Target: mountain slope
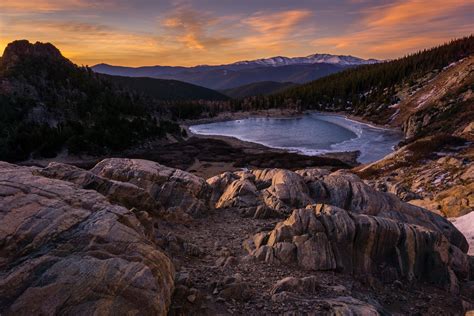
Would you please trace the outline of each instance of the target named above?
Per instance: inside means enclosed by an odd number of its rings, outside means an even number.
[[[10,43],[6,48],[0,63],[0,124],[0,160],[14,161],[26,159],[33,154],[43,156],[55,156],[57,152],[65,148],[74,153],[85,152],[98,154],[115,150],[120,150],[139,143],[150,137],[159,137],[168,132],[178,132],[179,128],[176,124],[166,121],[156,122],[161,117],[154,115],[145,99],[135,93],[125,91],[86,68],[80,68],[62,56],[59,50],[50,44],[37,43],[32,44],[25,40]]]
[[[108,80],[122,87],[130,89],[137,92],[143,93],[157,100],[171,101],[200,100],[209,100],[213,101],[218,100],[227,100],[228,97],[214,90],[187,83],[175,80],[169,80],[141,77],[130,77],[118,76],[102,75]]]
[[[391,106],[397,110],[391,117],[390,124],[396,126],[402,125],[404,131],[407,138],[417,138],[438,133],[459,134],[466,127],[466,123],[474,122],[474,54],[447,66],[432,79],[423,84],[418,86],[414,92],[408,93],[403,90],[398,93],[401,95],[401,101],[396,105]]]
[[[373,65],[366,65],[344,71],[286,91],[272,100],[268,100],[268,104],[274,104],[281,100],[292,100],[294,104],[299,104],[304,108],[312,108],[320,110],[337,111],[345,111],[355,115],[361,116],[378,123],[389,124],[397,111],[397,104],[407,96],[406,92],[412,93],[427,82],[437,76],[440,71],[451,64],[474,53],[474,36],[469,36],[438,47],[416,53],[400,59]],[[395,121],[400,125],[402,121]]]
[[[290,82],[286,82],[264,81],[262,82],[257,82],[237,87],[229,89],[219,91],[224,94],[233,98],[242,98],[251,96],[266,95],[276,93],[294,86],[297,84]]]
[[[395,126],[401,126],[405,133],[407,144],[385,158],[372,164],[358,168],[357,172],[376,187],[385,189],[416,205],[420,206],[447,217],[455,217],[462,216],[474,210],[474,147],[472,143],[474,136],[474,54],[444,68],[434,77],[417,85],[416,90],[400,91],[402,99],[395,107],[396,111],[390,123]],[[466,236],[474,233],[474,229],[464,232]]]

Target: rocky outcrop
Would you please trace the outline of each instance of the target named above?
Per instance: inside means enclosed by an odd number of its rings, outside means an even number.
[[[350,212],[333,206],[319,204],[295,210],[286,221],[279,223],[272,232],[256,234],[253,240],[255,247],[250,254],[259,260],[275,264],[293,264],[307,270],[327,270],[338,271],[359,276],[370,275],[379,277],[382,281],[391,283],[399,279],[405,279],[411,281],[419,280],[434,283],[445,287],[454,292],[459,291],[458,280],[466,280],[469,276],[469,264],[467,255],[450,243],[442,233],[417,225],[403,223],[392,219]]]
[[[392,125],[401,126],[405,134],[406,138],[410,139],[442,132],[451,134],[454,133],[462,133],[469,125],[473,118],[474,114],[472,104],[474,95],[472,92],[472,83],[474,79],[474,56],[470,56],[453,64],[442,71],[431,80],[423,83],[421,87],[412,93],[402,97],[403,100],[397,105],[398,114],[393,116],[391,123]],[[403,95],[406,93],[402,92],[399,94]]]
[[[393,195],[376,191],[352,174],[341,172],[330,173],[320,169],[305,169],[294,172],[280,169],[264,169],[226,173],[205,181],[188,173],[148,161],[128,159],[106,159],[89,171],[59,163],[51,163],[45,168],[32,168],[0,163],[0,314],[167,314],[175,287],[174,266],[178,269],[177,286],[170,313],[195,313],[199,310],[214,314],[223,310],[278,313],[290,309],[310,311],[361,315],[383,313],[386,307],[369,298],[372,286],[385,282],[397,292],[402,280],[430,282],[454,292],[469,293],[469,282],[461,282],[472,277],[472,259],[465,254],[466,242],[450,222],[418,207],[401,202]],[[179,210],[197,217],[183,222],[168,219],[168,215]],[[242,238],[256,233],[253,237],[243,243],[250,255],[242,254]],[[367,286],[349,276],[374,282]],[[275,226],[276,218],[285,218],[290,217]],[[256,260],[267,261],[269,265],[255,264]],[[214,205],[218,211],[207,212]],[[385,299],[375,291],[375,298]],[[285,275],[294,276],[279,281]]]
[[[103,160],[90,170],[94,174],[104,178],[132,184],[144,190],[163,206],[168,212],[181,211],[195,217],[203,216],[208,211],[211,192],[208,185],[205,180],[182,170],[167,167],[151,161],[136,159],[124,159],[113,158]]]
[[[56,162],[52,162],[45,168],[35,170],[36,173],[45,177],[67,181],[75,184],[84,189],[94,190],[107,197],[112,202],[128,208],[136,208],[140,210],[149,212],[158,215],[164,211],[160,203],[153,198],[147,191],[131,183],[111,180],[101,177],[91,172],[74,166]]]
[[[428,196],[423,199],[418,199],[410,200],[410,204],[416,205],[435,212],[440,212],[443,216],[450,217],[457,217],[462,216],[471,212],[474,210],[474,181],[466,185],[457,185],[429,197]]]
[[[27,58],[31,59],[34,58],[41,60],[41,61],[53,59],[53,60],[66,63],[72,65],[71,61],[66,61],[62,56],[60,52],[56,47],[49,43],[43,43],[37,42],[34,44],[29,43],[27,40],[18,40],[11,43],[9,43],[6,48],[0,61],[0,65],[4,67],[7,71],[10,67],[14,67],[18,62],[22,61]]]
[[[368,165],[359,167],[353,170],[371,186],[380,191],[393,193],[403,200],[415,205],[422,207],[445,217],[459,217],[474,210],[474,166],[472,162],[474,155],[474,147],[469,143],[464,144],[459,142],[449,143],[450,138],[438,136],[424,138],[401,148],[395,152],[381,160]]]
[[[110,203],[104,196],[95,191],[81,189],[80,185],[39,175],[33,168],[19,167],[1,162],[0,167],[0,254],[0,313],[5,315],[102,314],[133,314],[166,315],[169,306],[174,285],[174,269],[170,259],[159,250],[147,236],[152,234],[153,226],[148,224],[149,216],[144,212],[135,212]],[[87,174],[77,183],[86,183]]]
[[[344,172],[337,172],[330,174],[326,170],[314,169],[305,169],[294,172],[280,169],[265,169],[242,172],[228,173],[211,178],[208,182],[214,192],[223,192],[219,198],[214,197],[216,208],[234,207],[239,208],[257,207],[263,205],[282,214],[289,214],[292,209],[299,208],[318,203],[329,204],[357,214],[365,214],[390,219],[402,223],[418,225],[442,234],[455,246],[466,253],[468,247],[465,237],[448,221],[442,217],[410,204],[402,202],[394,195],[378,191],[366,184],[358,177],[352,174]]]

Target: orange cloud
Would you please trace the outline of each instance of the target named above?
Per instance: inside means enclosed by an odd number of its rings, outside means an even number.
[[[473,1],[453,0],[449,1],[439,0],[399,0],[392,4],[371,8],[365,11],[363,18],[353,25],[353,30],[341,35],[330,37],[325,37],[314,40],[312,44],[320,49],[355,54],[365,57],[388,58],[393,58],[428,47],[440,44],[445,41],[463,34],[467,35],[471,33],[474,28],[474,21],[461,25],[456,17],[464,10],[474,10],[474,5]]]
[[[225,36],[212,28],[220,23],[220,19],[215,17],[211,14],[206,12],[200,12],[192,9],[186,6],[181,6],[172,11],[161,23],[170,34],[171,36],[168,36],[168,40],[172,41],[176,40],[185,45],[187,49],[198,50],[214,49],[217,47],[232,42],[231,38]]]
[[[52,12],[65,10],[78,9],[93,7],[104,5],[104,2],[99,1],[77,0],[11,0],[0,0],[0,9],[5,10],[17,12]]]
[[[404,23],[415,23],[426,22],[438,17],[449,15],[450,13],[470,4],[472,6],[473,2],[464,0],[451,0],[447,1],[443,0],[432,0],[428,1],[424,0],[404,0],[396,2],[392,5],[387,6],[385,10],[376,8],[370,13],[366,19],[367,25],[371,27],[380,27],[395,26]]]
[[[243,24],[251,27],[250,35],[244,36],[241,40],[241,45],[261,50],[279,52],[283,51],[286,46],[296,44],[296,40],[309,33],[315,30],[301,27],[302,23],[307,21],[312,15],[312,12],[308,10],[291,10],[269,14],[259,12],[250,17],[243,20]],[[292,44],[289,42],[295,42]]]
[[[243,23],[251,26],[256,31],[263,34],[271,34],[275,36],[287,36],[291,30],[300,23],[307,18],[311,16],[311,11],[305,10],[292,10],[290,11],[279,12],[272,14],[258,13],[248,18],[243,20]]]
[[[270,57],[275,55],[302,56],[321,51],[336,54],[351,54],[361,57],[394,58],[420,49],[436,45],[455,37],[472,33],[474,21],[466,19],[467,12],[474,10],[473,0],[395,0],[387,5],[372,5],[373,0],[346,0],[344,4],[334,2],[330,5],[301,3],[301,6],[297,7],[297,0],[290,5],[297,9],[275,11],[257,11],[252,13],[233,13],[227,16],[218,5],[197,10],[188,0],[140,1],[151,9],[145,13],[138,0],[127,2],[118,0],[0,0],[0,48],[5,47],[8,42],[25,38],[31,41],[51,42],[59,47],[67,57],[80,64],[111,63],[131,66],[161,64],[162,65],[222,64],[244,59]],[[253,12],[250,4],[247,12]],[[319,26],[316,21],[324,21]],[[334,20],[327,20],[330,15]],[[156,10],[157,6],[163,10]]]

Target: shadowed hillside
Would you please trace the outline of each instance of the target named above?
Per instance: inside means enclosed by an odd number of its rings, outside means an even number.
[[[229,89],[221,90],[220,92],[233,98],[243,98],[252,96],[267,95],[280,92],[284,90],[297,85],[297,84],[290,82],[284,82],[264,81],[262,82],[258,82]]]
[[[37,43],[32,44],[25,40],[12,42],[6,48],[0,63],[0,114],[0,160],[14,161],[26,159],[32,155],[47,156],[55,156],[61,149],[68,149],[70,153],[86,152],[96,154],[122,149],[138,143],[150,137],[159,137],[169,133],[179,132],[179,127],[174,123],[160,119],[160,114],[151,110],[146,99],[136,93],[124,90],[86,68],[78,67],[62,56],[58,49],[50,44]]]
[[[155,99],[168,101],[173,100],[179,101],[190,100],[208,100],[212,101],[227,100],[228,97],[216,91],[210,89],[187,83],[175,80],[168,80],[143,77],[130,77],[118,76],[102,75],[110,81],[124,88],[145,94]]]

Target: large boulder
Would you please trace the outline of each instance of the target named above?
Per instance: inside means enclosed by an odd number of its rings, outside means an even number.
[[[215,195],[213,200],[215,208],[221,208],[232,207],[243,208],[254,207],[264,205],[274,210],[284,213],[289,213],[293,207],[303,207],[314,202],[308,195],[309,192],[301,176],[291,171],[282,169],[258,169],[251,171],[242,171],[231,173],[228,172],[208,179],[207,181]]]
[[[0,315],[102,314],[124,314],[165,315],[169,307],[174,286],[174,268],[169,258],[157,248],[148,237],[153,226],[148,225],[146,216],[110,203],[104,196],[92,190],[80,189],[77,184],[32,174],[37,169],[15,166],[0,161]]]
[[[259,193],[254,183],[254,178],[249,173],[245,173],[239,178],[231,182],[226,186],[224,191],[215,204],[216,208],[235,207],[250,207],[259,205]]]
[[[168,211],[179,210],[195,217],[203,216],[209,209],[209,203],[211,192],[208,185],[205,180],[190,173],[177,169],[167,167],[151,161],[137,159],[111,158],[100,161],[95,167],[91,169],[92,173],[105,178],[117,181],[126,182],[133,184],[149,193],[153,198],[161,203]]]
[[[405,279],[411,281],[421,280],[444,286],[454,292],[458,290],[458,280],[469,278],[469,264],[467,255],[449,241],[442,233],[417,225],[403,223],[392,219],[354,213],[332,206],[318,204],[302,209],[296,209],[286,221],[279,223],[272,232],[256,234],[254,238],[255,249],[251,250],[251,254],[259,260],[280,264],[295,264],[306,270],[332,270],[360,276],[367,275],[378,276],[382,281],[392,282],[399,279]]]
[[[131,183],[112,180],[99,176],[89,171],[70,165],[56,162],[52,162],[46,167],[34,172],[45,177],[67,181],[76,184],[81,188],[95,190],[108,198],[112,202],[130,208],[134,207],[147,212],[158,215],[163,212],[163,208],[160,203],[153,198],[147,191]]]
[[[449,221],[438,215],[416,206],[404,202],[392,194],[378,191],[366,184],[357,175],[340,171],[329,174],[327,171],[318,169],[305,169],[294,172],[280,169],[263,169],[244,172],[227,173],[207,180],[214,192],[222,193],[219,198],[215,197],[215,207],[222,208],[231,206],[245,208],[251,206],[255,207],[263,205],[285,214],[290,214],[291,210],[297,208],[303,208],[308,205],[323,203],[332,205],[357,214],[365,214],[390,219],[402,223],[418,225],[442,234],[454,245],[466,253],[468,246],[466,239]]]

